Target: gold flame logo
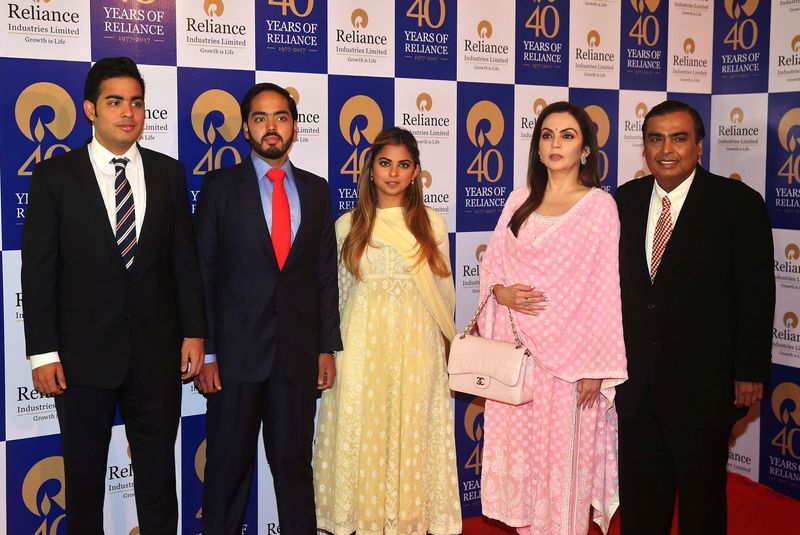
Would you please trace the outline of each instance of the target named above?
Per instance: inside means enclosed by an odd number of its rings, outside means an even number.
[[[487,244],[480,244],[476,249],[475,253],[475,257],[478,262],[482,262],[484,254],[487,248]]]
[[[40,460],[30,468],[22,484],[22,498],[25,505],[30,512],[39,517],[46,517],[51,511],[54,503],[58,505],[62,510],[66,509],[64,478],[64,465],[62,456],[51,456]],[[59,492],[53,496],[49,496],[45,491],[41,497],[39,497],[42,487],[50,480],[58,481],[60,485]],[[62,514],[51,527],[50,533],[56,533],[58,524],[64,516]]]
[[[610,124],[610,120],[603,108],[597,105],[591,105],[584,108],[594,123],[596,128],[597,139],[598,147],[601,148],[605,145],[609,138],[611,129]]]
[[[424,171],[421,171],[421,177],[423,184],[424,188],[429,188],[432,184],[432,176],[430,172],[426,170],[422,170]]]
[[[800,248],[797,244],[791,243],[786,246],[784,253],[786,258],[786,259],[791,261],[796,260],[800,257]]]
[[[640,170],[642,169],[635,171],[634,178],[636,179],[641,178],[647,175],[648,173],[644,170]]]
[[[417,109],[421,112],[430,111],[432,108],[432,104],[433,104],[431,95],[425,92],[418,94],[416,101]]]
[[[300,96],[299,92],[296,88],[289,86],[288,85],[285,89],[290,95],[294,101],[296,105],[299,105],[300,101]]]
[[[358,29],[362,29],[367,27],[369,22],[369,18],[367,13],[364,9],[358,8],[352,12],[351,17],[351,22],[354,28]]]
[[[548,105],[546,101],[542,98],[536,98],[533,104],[533,110],[534,114],[538,117],[544,109]]]
[[[635,115],[637,119],[643,119],[649,111],[647,105],[641,102],[636,105],[635,110]]]
[[[356,95],[346,101],[341,110],[339,118],[340,131],[348,144],[355,146],[359,145],[362,139],[371,144],[377,135],[383,129],[383,114],[378,104],[371,98],[365,95]],[[366,119],[366,125],[363,129],[358,127],[354,122],[357,117],[362,117]]]
[[[492,37],[493,32],[493,28],[490,22],[486,20],[481,20],[477,26],[477,34],[480,39],[488,39]]]
[[[751,17],[759,5],[759,0],[746,0],[742,3],[731,0],[724,0],[724,7],[727,14],[730,18],[735,20],[740,18],[742,11],[744,12],[747,17]]]
[[[730,112],[730,121],[735,124],[741,124],[744,119],[744,113],[742,109],[738,107],[733,107]]]
[[[599,32],[595,30],[591,30],[587,35],[586,40],[589,47],[594,48],[598,47],[600,45],[601,39]]]
[[[224,12],[224,4],[222,0],[205,0],[204,3],[203,8],[206,14],[210,17],[220,17]]]
[[[483,427],[482,422],[478,419],[484,412],[485,399],[476,397],[470,403],[464,415],[464,425],[467,435],[472,441],[477,442],[483,438]]]
[[[128,535],[140,535],[140,530],[138,526],[136,526],[130,531]]]
[[[696,45],[694,40],[691,38],[686,38],[683,44],[683,48],[685,53],[690,55],[694,53],[696,49]]]
[[[466,122],[467,135],[474,147],[482,148],[487,138],[492,146],[496,146],[502,138],[505,125],[501,110],[494,102],[483,100],[473,105],[468,114]],[[488,131],[478,127],[479,123],[484,120],[489,123],[489,127]]]
[[[194,464],[196,475],[201,482],[204,482],[204,477],[206,462],[207,439],[204,439],[198,447],[195,455]],[[202,505],[194,517],[197,519],[202,519]]]
[[[630,0],[632,6],[634,10],[638,13],[643,13],[646,6],[651,13],[655,12],[660,4],[660,0]]]
[[[735,172],[734,172],[729,175],[729,178],[738,181],[742,181],[742,177],[739,173]]]
[[[790,382],[783,382],[775,388],[771,397],[771,406],[775,417],[785,425],[789,423],[790,416],[796,425],[800,425],[800,386]],[[794,405],[793,409],[789,409],[787,401]]]
[[[785,313],[783,317],[783,323],[786,328],[795,329],[798,325],[798,317],[796,313],[790,311]]]
[[[37,82],[24,89],[18,97],[15,106],[15,119],[20,132],[31,141],[41,143],[45,134],[45,128],[52,133],[57,140],[64,140],[72,131],[76,121],[76,109],[73,101],[69,94],[62,87],[50,82]],[[36,110],[41,107],[46,107],[51,109],[53,113],[53,120],[43,125],[40,119],[37,119],[36,125],[31,129],[31,120]]]
[[[791,130],[796,127],[800,127],[800,107],[787,111],[780,120],[777,131],[780,143],[787,152],[794,152],[800,139],[800,131],[797,137],[791,134]]]
[[[234,97],[224,90],[210,89],[201,94],[195,101],[191,110],[191,122],[195,135],[203,142],[210,145],[214,143],[218,134],[222,136],[226,141],[231,142],[236,138],[242,126],[242,122],[238,103]],[[208,117],[213,112],[221,112],[224,118],[222,125],[215,125]],[[206,129],[206,122],[209,123]]]
[[[791,42],[791,50],[795,53],[800,53],[800,34],[799,34],[795,36],[794,37]]]

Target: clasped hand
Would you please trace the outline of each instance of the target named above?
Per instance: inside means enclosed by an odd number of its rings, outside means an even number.
[[[498,285],[493,286],[492,290],[498,303],[520,313],[533,316],[538,316],[540,312],[546,309],[549,298],[545,293],[525,284],[516,284],[509,286]]]

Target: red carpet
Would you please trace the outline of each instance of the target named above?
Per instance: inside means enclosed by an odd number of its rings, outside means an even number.
[[[728,517],[728,535],[793,535],[798,533],[798,522],[800,522],[800,501],[778,493],[767,487],[735,474],[729,474],[728,485],[729,512]],[[481,517],[464,519],[463,535],[515,535],[516,531],[500,523]],[[615,515],[608,534],[619,535],[619,515]],[[593,524],[589,535],[601,535],[601,531]],[[672,534],[677,535],[677,526],[673,525]]]

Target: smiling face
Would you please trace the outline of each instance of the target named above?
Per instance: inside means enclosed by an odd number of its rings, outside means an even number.
[[[644,136],[644,144],[643,155],[650,170],[661,187],[667,192],[671,191],[686,179],[691,174],[702,155],[702,140],[696,139],[694,120],[689,112],[683,110],[649,118]]]
[[[287,154],[297,136],[297,124],[292,118],[288,102],[284,96],[273,91],[263,91],[252,99],[250,111],[247,120],[243,125],[244,136],[249,142],[253,151],[272,166],[279,167],[283,165],[288,157]]]
[[[411,154],[405,145],[387,145],[375,156],[372,168],[372,177],[376,190],[378,207],[383,208],[402,206],[403,196],[406,190],[410,186],[412,181],[418,177],[420,170],[419,165],[415,163]]]
[[[96,104],[88,100],[84,101],[84,112],[88,119],[93,123],[95,131],[95,140],[115,155],[123,155],[140,138],[144,125],[145,106],[142,87],[136,79],[129,77],[114,77],[103,80],[100,85]]]
[[[546,168],[551,172],[573,172],[577,175],[580,165],[581,154],[588,155],[589,149],[584,146],[582,134],[578,122],[569,112],[557,112],[547,116],[543,122],[538,145],[538,152]]]

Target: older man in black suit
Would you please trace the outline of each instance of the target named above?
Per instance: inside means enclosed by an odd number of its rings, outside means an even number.
[[[621,223],[620,264],[623,313],[629,380],[617,389],[620,453],[621,526],[623,535],[669,534],[677,490],[680,534],[723,535],[726,530],[726,461],[732,424],[761,400],[771,361],[771,332],[775,298],[772,235],[766,208],[761,196],[743,183],[709,173],[699,165],[705,131],[699,113],[683,102],[667,101],[652,108],[643,123],[644,155],[652,175],[622,185],[616,193]]]

